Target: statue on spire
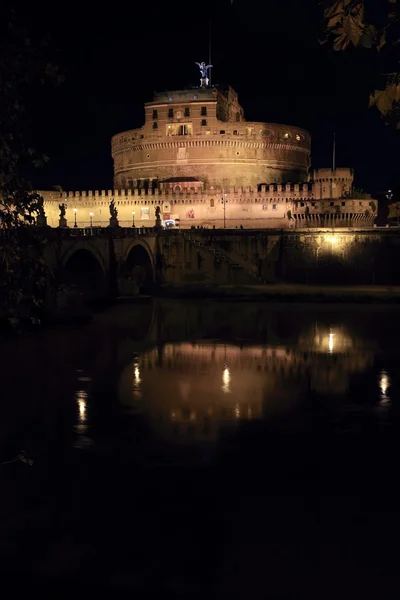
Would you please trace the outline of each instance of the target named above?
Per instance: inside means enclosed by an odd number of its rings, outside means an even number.
[[[214,66],[210,64],[208,66],[204,61],[200,63],[198,62],[194,63],[199,67],[201,75],[201,87],[207,87],[209,82],[208,74],[208,70]]]

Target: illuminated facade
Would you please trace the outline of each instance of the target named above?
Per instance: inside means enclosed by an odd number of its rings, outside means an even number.
[[[157,206],[163,223],[188,228],[194,226],[223,228],[268,228],[372,226],[377,210],[377,202],[367,198],[352,199],[353,174],[351,169],[318,169],[309,177],[311,138],[307,131],[294,126],[246,121],[236,93],[232,88],[203,87],[155,94],[153,100],[145,104],[145,123],[141,128],[116,134],[112,139],[112,155],[114,163],[114,190],[75,192],[42,192],[49,226],[59,226],[59,203],[64,202],[67,206],[66,218],[70,227],[77,217],[79,227],[108,226],[110,217],[109,204],[114,199],[118,212],[120,226],[152,227],[155,223]]]

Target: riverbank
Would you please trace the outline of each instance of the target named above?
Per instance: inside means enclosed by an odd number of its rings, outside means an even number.
[[[396,303],[400,301],[400,286],[338,286],[283,284],[271,284],[269,285],[225,285],[217,286],[195,285],[184,285],[180,286],[164,285],[160,287],[160,296],[175,298],[210,298],[230,300],[253,301],[287,302],[346,303]]]

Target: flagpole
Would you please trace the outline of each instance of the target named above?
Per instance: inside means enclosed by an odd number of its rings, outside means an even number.
[[[211,19],[210,17],[209,24],[209,53],[208,64],[210,65],[212,64],[211,59]],[[211,67],[209,70],[209,86],[211,86]]]
[[[332,157],[333,159],[333,171],[337,170],[336,169],[336,140],[335,133],[334,131],[333,138],[333,153]]]

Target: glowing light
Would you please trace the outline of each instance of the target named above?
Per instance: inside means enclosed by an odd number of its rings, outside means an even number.
[[[287,138],[285,139],[289,138],[289,133],[285,133],[284,136],[284,138]]]
[[[301,138],[299,134],[296,134],[296,140],[299,141],[301,140]]]
[[[76,392],[76,397],[78,409],[79,419],[80,424],[84,424],[86,422],[87,418],[87,394],[84,390],[80,390]]]
[[[223,383],[222,388],[222,389],[224,393],[230,393],[230,384],[231,378],[229,369],[226,365],[223,371],[222,378]]]
[[[141,381],[139,365],[137,359],[134,359],[133,366],[133,395],[136,399],[140,399],[141,397]]]
[[[327,236],[325,237],[326,241],[332,243],[330,244],[334,245],[338,242],[338,238],[337,237],[333,235],[334,236]]]
[[[91,218],[93,216],[93,212],[92,212],[89,213]]]
[[[389,389],[390,385],[390,379],[387,372],[384,370],[382,370],[379,377],[379,385],[381,392],[381,404],[387,404],[390,400],[389,395],[388,397],[387,390]]]
[[[76,214],[77,210],[77,208],[75,208],[73,209],[75,214]]]
[[[334,340],[335,334],[331,332],[329,334],[328,348],[329,346],[329,352],[332,354],[334,350]]]
[[[236,404],[235,409],[235,416],[236,418],[240,418],[240,405],[238,404]]]
[[[140,372],[139,367],[140,366],[136,365],[134,367],[134,379],[138,382],[136,383],[140,383],[141,379],[140,378]]]

